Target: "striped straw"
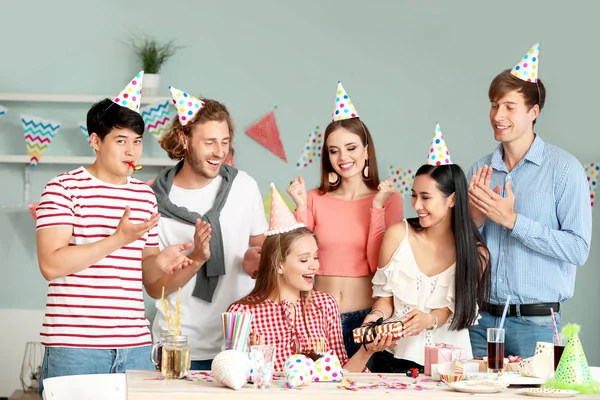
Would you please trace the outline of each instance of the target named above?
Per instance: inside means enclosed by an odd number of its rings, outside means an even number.
[[[560,340],[560,336],[558,331],[556,319],[555,314],[552,307],[551,309],[550,307],[551,314],[554,330],[555,335],[557,340],[557,344],[561,344]]]

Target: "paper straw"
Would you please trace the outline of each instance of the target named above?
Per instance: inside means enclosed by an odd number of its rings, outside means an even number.
[[[509,306],[510,299],[510,295],[508,295],[506,301],[502,316],[499,327],[501,329],[503,329],[504,324],[508,310]]]
[[[553,308],[550,308],[553,325],[555,334],[557,340],[557,344],[561,345],[560,338],[557,326],[556,318],[554,313]]]

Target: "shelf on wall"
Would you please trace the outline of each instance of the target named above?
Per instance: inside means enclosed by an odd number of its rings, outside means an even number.
[[[73,164],[82,165],[91,164],[95,161],[95,157],[91,156],[89,157],[67,156],[43,156],[39,161],[40,164]],[[138,164],[144,167],[149,166],[167,167],[175,165],[177,161],[164,158],[141,158]],[[0,155],[0,163],[30,164],[30,156],[26,155]]]
[[[82,95],[49,94],[33,94],[11,93],[0,93],[0,101],[29,102],[46,102],[69,103],[95,103],[107,97],[111,98],[112,96]],[[142,104],[146,104],[161,103],[167,101],[171,101],[171,97],[146,97],[142,96],[141,101]]]

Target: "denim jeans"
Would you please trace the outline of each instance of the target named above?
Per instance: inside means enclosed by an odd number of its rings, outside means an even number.
[[[520,356],[523,358],[528,358],[533,356],[537,342],[553,342],[554,329],[551,316],[510,316],[506,318],[504,325],[505,333],[505,358],[509,355]],[[474,357],[479,358],[487,356],[487,328],[493,328],[498,327],[501,318],[482,312],[478,324],[470,328],[470,337],[473,354]],[[560,313],[555,313],[557,321],[558,328],[560,331]]]
[[[194,371],[210,371],[212,367],[212,361],[214,360],[198,360],[194,361],[191,361],[191,370]]]
[[[359,349],[361,345],[354,343],[353,334],[354,329],[361,326],[365,317],[370,313],[371,308],[361,310],[344,313],[341,314],[342,333],[347,354],[350,359]]]
[[[123,373],[127,370],[156,370],[155,366],[151,363],[150,356],[151,346],[144,346],[140,347],[119,349],[90,349],[59,347],[46,347],[39,382],[39,388],[38,392],[41,398],[43,390],[43,380],[47,378],[72,375],[118,373]]]

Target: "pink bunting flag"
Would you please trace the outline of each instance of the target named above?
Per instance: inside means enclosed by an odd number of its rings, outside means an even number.
[[[287,160],[275,118],[275,113],[272,111],[269,113],[247,129],[245,133],[283,160],[287,162]]]
[[[39,203],[30,203],[29,205],[28,203],[28,208],[31,214],[34,221],[36,221],[37,218],[36,213],[37,205],[38,207]]]

